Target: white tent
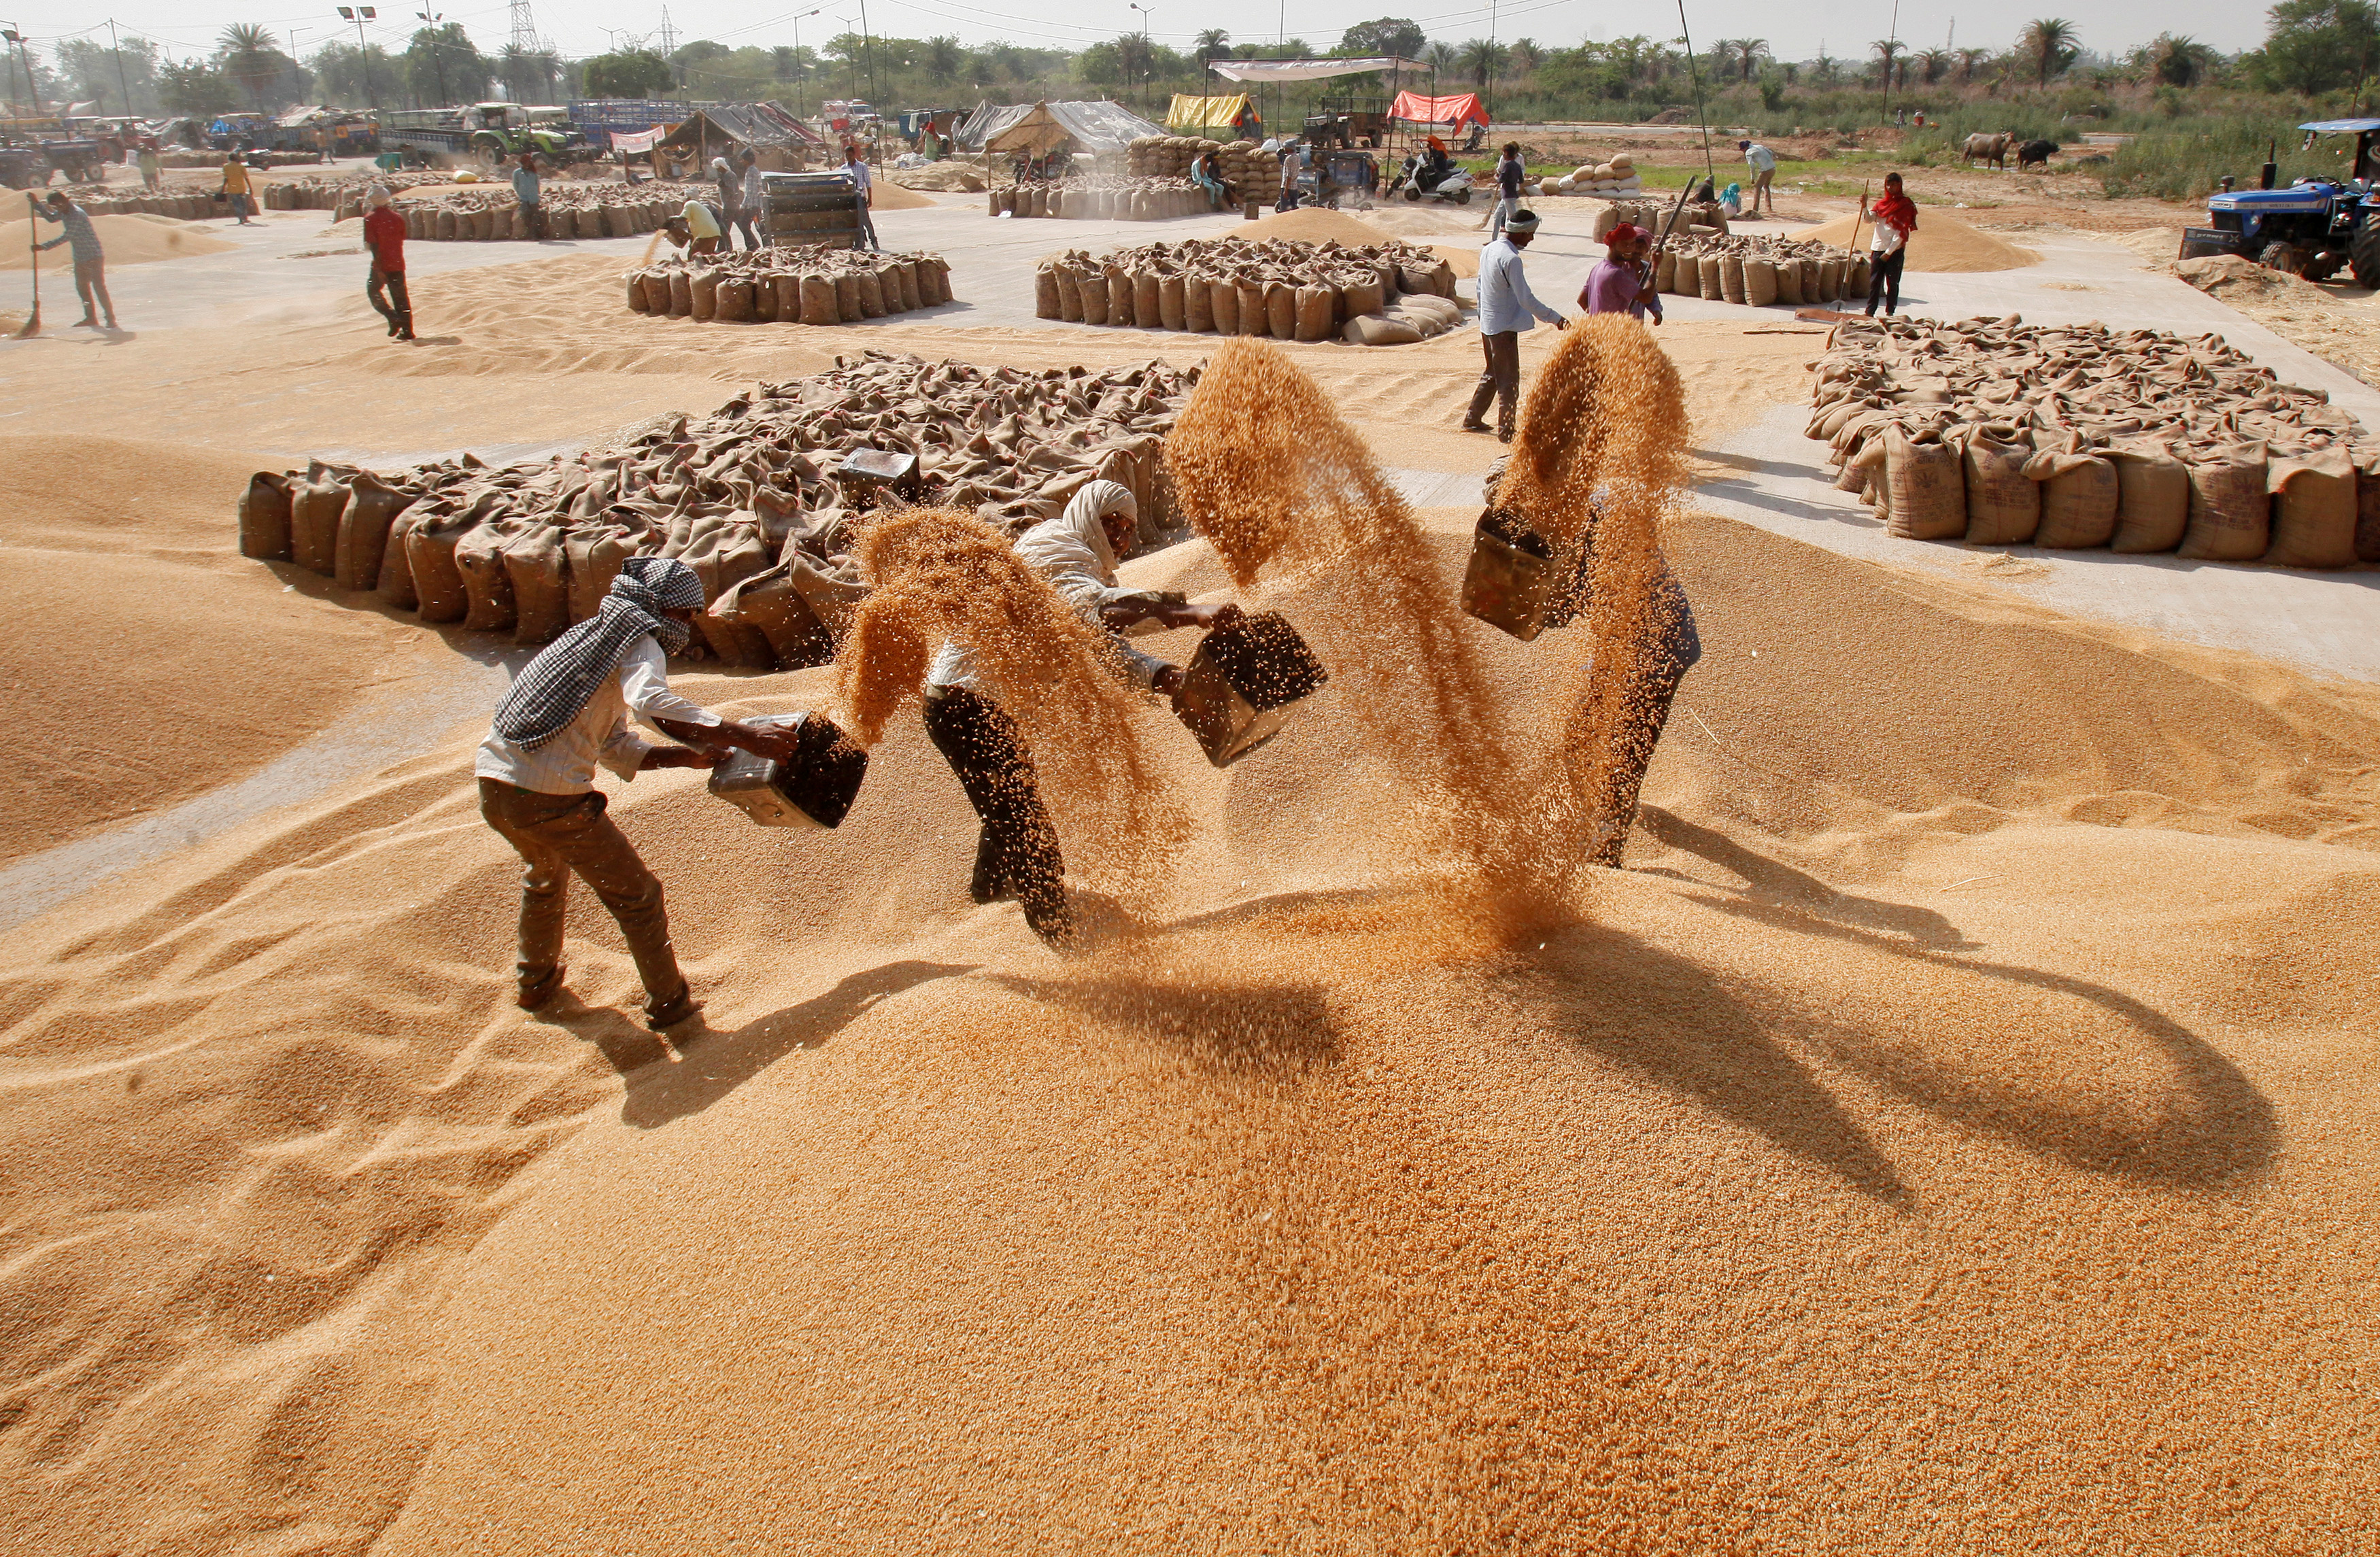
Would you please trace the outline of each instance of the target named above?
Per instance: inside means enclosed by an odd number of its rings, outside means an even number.
[[[1412,60],[1390,56],[1379,57],[1286,60],[1209,60],[1209,67],[1215,74],[1233,81],[1265,83],[1291,82],[1321,79],[1354,74],[1426,72],[1428,67]]]

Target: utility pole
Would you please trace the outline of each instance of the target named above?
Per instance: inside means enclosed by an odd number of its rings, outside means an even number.
[[[119,76],[119,83],[125,101],[125,113],[128,116],[135,112],[129,90],[115,21],[111,17],[108,21],[111,34],[111,50],[115,54]]]
[[[342,18],[354,23],[358,36],[358,55],[364,73],[369,100],[376,115],[379,109],[375,84],[371,73],[370,57],[364,33],[364,21],[376,19],[376,8],[371,6],[352,7],[342,6],[335,8]]]
[[[428,42],[433,63],[433,69],[441,100],[439,106],[443,108],[450,105],[447,101],[448,93],[443,77],[443,55],[439,46],[438,27],[443,20],[443,13],[419,12],[416,17],[430,24],[428,30]]]
[[[1145,87],[1153,87],[1153,60],[1150,54],[1148,30],[1150,7],[1140,4],[1138,0],[1128,0],[1128,7],[1139,13],[1143,19],[1143,37],[1144,46],[1142,59]]]
[[[1897,19],[1899,0],[1894,0],[1887,44],[1888,52],[1884,63],[1882,101],[1880,106],[1879,126],[1889,123],[1889,101],[1897,52]]]
[[[795,40],[794,71],[795,78],[797,103],[796,118],[807,118],[803,85],[806,73],[806,67],[801,57],[801,46],[799,43],[799,29],[802,19],[820,14],[822,7],[816,7],[808,11],[797,14],[792,19]]]

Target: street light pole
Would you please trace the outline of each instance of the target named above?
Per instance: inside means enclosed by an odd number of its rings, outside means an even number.
[[[795,57],[794,62],[797,100],[797,118],[806,118],[805,100],[802,86],[806,67],[800,56],[799,30],[801,20],[808,17],[813,17],[821,13],[822,6],[795,15],[793,18]]]
[[[115,54],[119,76],[119,84],[125,99],[124,111],[128,116],[135,112],[132,103],[116,30],[116,26],[112,18],[108,20],[111,35],[111,50]]]
[[[419,12],[416,16],[429,24],[429,45],[433,62],[433,69],[441,100],[439,106],[443,108],[452,105],[445,102],[449,94],[443,81],[443,57],[440,50],[437,28],[443,20],[443,13]]]
[[[342,19],[354,22],[358,32],[359,60],[363,68],[369,99],[375,114],[379,111],[376,90],[371,75],[370,65],[364,31],[364,21],[376,19],[376,8],[371,6],[353,7],[341,6],[335,8]]]
[[[26,49],[24,38],[16,24],[12,23],[5,30],[0,30],[0,39],[16,46],[25,77],[27,96],[33,116],[40,117],[41,106],[37,84]]]
[[[1128,0],[1128,6],[1142,16],[1144,50],[1142,56],[1144,85],[1153,85],[1153,59],[1151,55],[1148,32],[1150,7],[1140,4],[1135,0]]]

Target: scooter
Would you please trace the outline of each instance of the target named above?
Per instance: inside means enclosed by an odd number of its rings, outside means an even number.
[[[1475,181],[1469,173],[1459,167],[1452,168],[1432,183],[1417,153],[1406,158],[1397,180],[1391,186],[1391,194],[1400,193],[1409,201],[1418,201],[1425,198],[1460,205],[1470,204]]]

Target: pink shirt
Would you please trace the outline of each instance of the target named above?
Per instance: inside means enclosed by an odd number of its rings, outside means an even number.
[[[1608,258],[1595,265],[1581,294],[1581,305],[1587,313],[1625,312],[1640,320],[1648,309],[1657,319],[1662,316],[1658,296],[1642,286],[1640,272],[1633,262]]]

